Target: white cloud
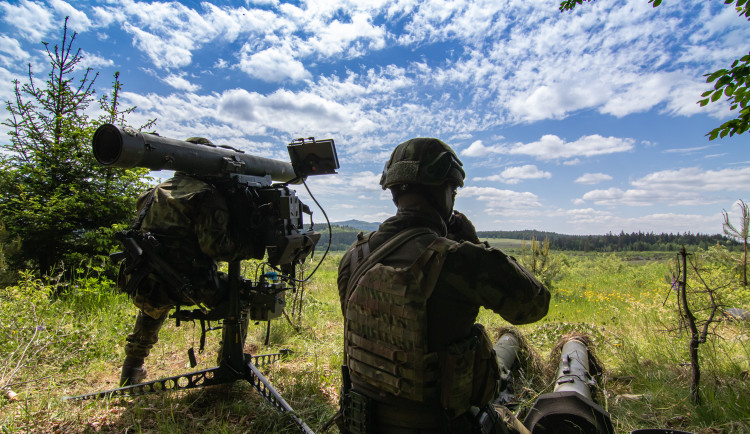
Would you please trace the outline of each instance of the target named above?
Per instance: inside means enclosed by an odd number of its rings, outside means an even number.
[[[26,0],[22,0],[16,4],[5,2],[0,2],[0,9],[2,9],[5,15],[3,19],[7,25],[12,26],[19,30],[18,35],[31,42],[37,43],[41,41],[48,32],[56,26],[53,23],[51,12],[39,3]]]
[[[485,177],[480,177],[474,178],[474,181],[498,181],[510,184],[516,184],[525,179],[540,179],[545,178],[549,179],[552,176],[550,172],[540,170],[534,165],[525,165],[521,166],[508,167],[499,174]]]
[[[624,89],[606,100],[600,110],[603,113],[621,117],[634,113],[643,112],[648,110],[663,101],[667,100],[669,95],[673,92],[673,83],[681,78],[678,74],[661,74],[661,73],[646,75],[634,73],[629,75],[629,83]]]
[[[649,174],[631,183],[634,187],[657,189],[711,192],[718,191],[741,191],[746,192],[750,191],[750,167],[731,168],[716,170],[702,170],[699,166],[681,169],[661,171]]]
[[[509,190],[505,190],[489,187],[481,187],[467,186],[460,190],[458,198],[465,200],[464,198],[474,198],[482,203],[486,213],[490,215],[514,215],[515,213],[528,211],[530,209],[541,207],[538,196],[529,192],[517,192]]]
[[[182,43],[173,43],[158,36],[145,31],[140,28],[129,23],[123,23],[123,29],[134,36],[133,44],[151,58],[154,65],[158,68],[177,68],[189,65],[192,60],[192,55],[191,50],[195,48],[193,44],[187,40],[183,40]]]
[[[305,80],[311,77],[310,73],[306,69],[302,62],[294,58],[293,52],[289,47],[269,48],[259,52],[252,52],[249,46],[246,44],[242,51],[241,60],[239,66],[241,70],[254,77],[270,82],[279,82],[288,80],[295,81]]]
[[[463,54],[448,57],[443,64],[429,65],[432,79],[443,87],[471,83],[474,90],[464,97],[478,100],[496,107],[505,121],[529,121],[564,118],[580,110],[589,109],[619,117],[656,108],[672,115],[690,115],[707,110],[694,104],[705,85],[701,72],[712,70],[727,61],[743,54],[739,48],[750,36],[750,29],[737,18],[708,12],[703,19],[695,19],[696,10],[708,11],[710,4],[669,5],[655,10],[633,0],[616,3],[592,4],[561,15],[552,4],[534,2],[451,2],[432,2],[404,8],[404,13],[413,16],[406,26],[408,33],[399,37],[399,43],[411,46],[428,41],[435,44],[461,41]],[[713,26],[707,36],[693,44],[687,41],[702,30],[704,25]],[[470,25],[457,26],[478,9],[483,19]],[[718,106],[707,109],[717,116],[726,116],[726,109]],[[686,54],[697,47],[703,51]],[[713,18],[722,24],[711,25]]]
[[[101,24],[109,25],[118,21],[133,38],[133,44],[146,54],[157,68],[170,68],[183,67],[191,63],[194,51],[216,40],[233,42],[246,38],[247,42],[241,50],[239,67],[253,76],[269,81],[280,81],[286,78],[301,80],[309,77],[300,60],[307,57],[358,56],[385,47],[386,30],[372,22],[377,12],[361,2],[342,3],[328,2],[321,3],[309,2],[302,5],[304,9],[286,3],[273,8],[222,7],[203,2],[200,9],[194,9],[179,3],[144,3],[131,0],[118,0],[116,5],[93,8]],[[265,67],[263,62],[271,62]]]
[[[612,176],[602,173],[585,173],[578,178],[573,182],[584,184],[595,184],[606,181],[613,180]]]
[[[89,30],[92,24],[87,15],[74,7],[70,4],[62,0],[48,0],[50,4],[60,17],[68,17],[68,28],[73,31],[80,33]]]
[[[720,233],[721,214],[702,215],[698,214],[656,213],[639,216],[624,216],[614,212],[598,210],[591,208],[578,208],[580,209],[560,210],[551,213],[565,220],[572,229],[572,233],[587,234],[604,234],[610,232],[617,234],[623,231],[627,233],[642,231],[646,228],[655,233],[683,233],[687,232]]]
[[[340,103],[324,99],[316,95],[302,92],[296,93],[285,90],[279,90],[267,96],[241,89],[235,89],[224,92],[221,96],[217,108],[219,116],[232,118],[240,123],[247,121],[253,122],[283,131],[292,132],[295,136],[304,135],[309,135],[314,132],[339,131],[343,130],[366,131],[372,127],[372,123],[354,107],[349,107]]]
[[[727,107],[718,103],[702,109],[694,102],[705,85],[700,74],[706,63],[723,64],[750,35],[750,31],[726,13],[708,13],[709,5],[675,5],[654,9],[632,0],[605,5],[594,3],[563,14],[551,3],[481,0],[444,2],[360,1],[280,3],[276,0],[249,2],[243,7],[216,6],[206,2],[194,9],[176,2],[162,3],[118,0],[110,5],[92,8],[102,24],[120,23],[132,34],[133,43],[159,68],[182,68],[192,64],[195,51],[221,41],[244,43],[239,56],[214,60],[217,67],[236,67],[265,82],[290,82],[298,86],[307,79],[307,90],[325,97],[353,95],[361,106],[377,103],[390,109],[381,115],[384,126],[394,125],[394,117],[420,110],[441,122],[418,122],[417,127],[439,124],[440,130],[448,130],[448,125],[461,125],[465,131],[476,132],[512,122],[563,118],[581,110],[591,109],[618,117],[655,108],[671,115],[690,115],[700,111],[726,117]],[[314,68],[326,69],[336,58],[366,56],[387,48],[396,43],[418,54],[411,59],[380,62],[400,70],[395,74],[369,67],[382,85],[400,92],[378,91],[372,77],[347,70],[322,77]],[[427,102],[419,96],[430,94],[431,85],[445,93]],[[490,148],[472,147],[462,155],[478,156]],[[444,58],[424,54],[444,49],[449,52]],[[695,10],[704,11],[705,19],[692,19]],[[709,50],[691,52],[698,46],[711,45]],[[355,69],[364,65],[346,65]],[[396,118],[395,125],[405,126]]]
[[[482,157],[492,153],[500,153],[501,151],[495,147],[489,147],[484,145],[482,140],[476,140],[469,145],[469,147],[459,152],[461,156],[472,157]]]
[[[573,142],[567,142],[555,135],[543,135],[539,141],[528,143],[518,143],[503,147],[501,152],[516,155],[529,155],[542,160],[565,159],[576,157],[588,157],[629,151],[633,149],[634,140],[629,138],[605,137],[598,135],[584,136]]]
[[[351,176],[348,181],[345,182],[346,185],[349,185],[356,190],[370,190],[381,191],[380,180],[382,173],[374,173],[370,171],[364,171]]]
[[[0,59],[3,65],[9,67],[17,65],[20,61],[24,61],[29,58],[29,53],[24,50],[16,39],[4,35],[0,35]]]
[[[717,170],[705,170],[695,167],[682,169],[661,171],[652,173],[631,182],[632,189],[624,190],[617,188],[611,188],[604,190],[593,190],[584,194],[581,199],[600,205],[620,205],[637,206],[660,205],[700,205],[723,202],[727,199],[714,193],[719,191],[730,192],[750,192],[750,167],[732,168]]]
[[[7,86],[0,86],[0,101],[11,101],[14,97],[14,87],[9,85]],[[11,83],[15,79],[20,79],[15,74],[3,67],[0,67],[0,83]],[[2,127],[1,133],[5,133],[7,127]],[[3,135],[2,137],[8,137]]]
[[[511,98],[509,102],[509,109],[513,116],[531,122],[546,119],[560,119],[576,110],[587,107],[596,106],[608,100],[611,92],[606,88],[592,89],[592,87],[602,87],[594,82],[585,87],[567,82],[545,84],[528,90]]]
[[[666,149],[662,152],[667,153],[676,153],[691,154],[700,151],[720,146],[715,144],[713,145],[695,146],[687,148],[678,148]]]
[[[242,34],[250,36],[271,32],[288,23],[285,19],[276,16],[273,12],[259,9],[251,10],[242,7],[234,9],[215,6],[209,3],[202,3],[202,12],[176,2],[164,3],[156,2],[148,3],[129,0],[120,0],[111,6],[93,8],[102,25],[120,24],[124,30],[133,36],[133,45],[146,54],[157,68],[177,68],[189,65],[192,61],[193,52],[212,41],[234,41]]]
[[[387,65],[378,69],[370,68],[360,74],[350,71],[343,78],[336,76],[321,76],[316,78],[316,82],[311,84],[310,91],[326,98],[340,100],[351,100],[356,99],[360,104],[375,107],[381,102],[391,100],[402,95],[403,90],[415,84],[414,80],[407,75],[406,69],[393,65]]]
[[[194,92],[200,88],[200,86],[191,82],[185,78],[185,74],[170,74],[165,77],[161,80],[173,87],[173,88],[190,92]]]
[[[676,194],[658,190],[644,189],[637,189],[623,190],[615,187],[604,190],[593,190],[584,194],[582,198],[585,201],[589,201],[599,205],[615,205],[644,206],[661,203],[667,205],[674,204],[674,200],[678,197]],[[664,203],[667,199],[671,202]]]
[[[81,61],[78,67],[97,69],[95,68],[113,66],[114,64],[113,60],[104,58],[95,54],[89,53],[82,50],[81,53]]]
[[[385,31],[382,27],[372,26],[372,17],[362,12],[353,12],[350,18],[350,22],[343,22],[335,19],[323,26],[301,47],[324,57],[336,55],[344,51],[351,57],[358,57],[370,50],[377,50],[385,47]],[[358,43],[361,39],[370,42],[364,44]]]

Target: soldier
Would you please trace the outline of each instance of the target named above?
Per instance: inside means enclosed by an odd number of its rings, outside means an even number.
[[[139,383],[146,377],[144,362],[154,344],[158,341],[158,333],[170,310],[176,305],[204,304],[211,308],[224,301],[227,288],[226,275],[217,272],[216,261],[232,261],[263,256],[262,244],[253,241],[247,224],[241,220],[243,206],[249,206],[240,193],[177,171],[173,177],[141,195],[137,201],[138,218],[128,236],[140,244],[149,243],[154,247],[152,254],[163,260],[162,264],[149,263],[133,257],[122,263],[119,283],[124,292],[128,293],[139,310],[133,332],[126,337],[125,355],[120,382],[121,386]],[[206,138],[191,138],[187,140],[196,143],[210,143]]]
[[[339,425],[342,431],[353,433],[400,433],[529,432],[503,407],[495,408],[490,404],[497,396],[498,367],[492,343],[481,324],[474,324],[481,306],[491,309],[512,324],[530,323],[543,318],[548,310],[550,295],[545,287],[511,257],[479,240],[473,225],[467,217],[453,209],[457,189],[463,186],[465,175],[460,160],[447,144],[435,138],[414,138],[397,146],[385,167],[380,182],[382,188],[391,190],[397,213],[380,225],[379,230],[359,237],[339,263],[338,287],[345,324],[345,366]]]

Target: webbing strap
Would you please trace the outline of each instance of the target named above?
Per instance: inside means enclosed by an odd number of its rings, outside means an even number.
[[[374,311],[378,311],[390,316],[408,319],[418,319],[415,311],[409,308],[404,304],[397,304],[384,300],[379,300],[363,292],[358,291],[350,297],[349,301],[365,307]]]
[[[146,203],[145,203],[143,208],[141,209],[137,218],[132,224],[131,229],[140,230],[143,222],[154,201],[156,191],[157,187],[155,187],[150,190],[146,199]]]
[[[390,359],[399,362],[405,362],[409,360],[408,355],[405,351],[377,342],[365,338],[352,331],[346,331],[347,339],[351,341],[355,345],[373,353],[380,354],[385,354]]]
[[[381,385],[384,385],[388,392],[396,396],[403,394],[414,395],[416,392],[415,386],[409,381],[402,377],[397,377],[378,369],[356,360],[351,360],[350,362],[353,370],[361,372],[366,371],[370,372],[372,375],[378,379]],[[421,387],[420,389],[424,395],[433,395],[438,393],[438,389],[437,386]]]
[[[408,241],[413,238],[420,235],[434,233],[426,227],[415,227],[400,232],[396,235],[371,252],[363,261],[358,263],[356,267],[352,272],[347,287],[346,296],[346,300],[348,300],[354,287],[361,276],[365,272],[373,265],[377,263],[383,258]]]

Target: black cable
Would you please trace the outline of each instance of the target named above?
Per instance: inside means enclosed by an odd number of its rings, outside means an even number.
[[[306,278],[298,280],[299,279],[294,279],[295,282],[300,283],[304,283],[308,281],[315,273],[318,269],[326,257],[330,249],[331,244],[332,240],[332,230],[330,222],[328,217],[325,211],[311,192],[305,181],[304,179],[302,183],[306,190],[312,199],[324,215],[327,225],[329,236],[327,247],[322,257],[318,263],[312,271]],[[311,219],[312,222],[312,216]]]

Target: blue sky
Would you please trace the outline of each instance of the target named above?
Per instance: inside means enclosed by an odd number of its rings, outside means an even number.
[[[396,211],[389,194],[377,185],[385,161],[396,144],[416,136],[438,137],[450,144],[462,160],[468,176],[455,207],[469,216],[479,230],[535,229],[570,234],[596,234],[640,231],[721,233],[722,209],[737,219],[737,199],[750,200],[750,134],[711,142],[704,135],[731,116],[725,103],[697,106],[700,93],[709,88],[702,77],[750,51],[750,24],[719,0],[667,0],[656,9],[644,0],[600,0],[560,14],[557,0],[459,0],[455,1],[355,0],[174,2],[23,0],[0,2],[0,98],[12,99],[12,79],[25,77],[29,62],[38,78],[45,78],[48,70],[41,40],[58,44],[65,15],[85,56],[83,64],[100,72],[96,92],[105,93],[119,70],[126,104],[139,108],[128,120],[132,126],[157,117],[156,131],[165,137],[182,138],[199,135],[262,156],[288,161],[285,144],[297,137],[334,138],[341,165],[339,175],[310,178],[308,184],[333,222],[351,219],[380,222]],[[323,222],[322,214],[314,209],[316,222]],[[297,193],[311,205],[303,188]]]

